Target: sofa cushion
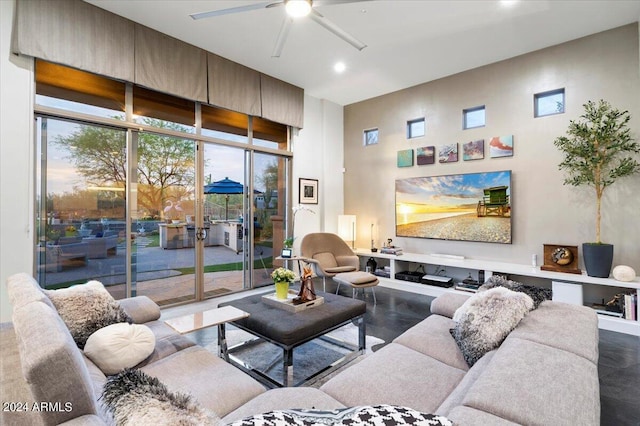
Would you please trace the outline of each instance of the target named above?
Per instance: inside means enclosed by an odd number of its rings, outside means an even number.
[[[447,417],[457,425],[472,426],[521,426],[518,424],[507,420],[492,414],[488,413],[468,407],[462,406],[458,406],[453,409],[449,417]]]
[[[534,309],[537,309],[542,302],[552,299],[552,289],[544,288],[524,284],[516,281],[510,280],[500,275],[492,275],[477,291],[483,291],[500,286],[507,288],[513,291],[522,292],[530,296],[534,303]]]
[[[45,290],[46,295],[48,296],[71,333],[78,347],[82,349],[90,335],[101,328],[117,323],[132,321],[111,295],[99,281],[90,281],[85,284],[77,285],[57,290]]]
[[[597,364],[599,355],[598,346],[599,342],[598,317],[594,310],[587,307],[557,302],[548,301],[541,304],[539,308],[529,313],[510,334],[506,339],[519,338],[543,344],[570,352],[585,358]],[[566,321],[569,316],[572,321]]]
[[[42,302],[53,308],[55,308],[51,302],[37,282],[32,276],[26,273],[18,273],[11,276],[7,279],[7,290],[10,302],[14,309],[34,301]]]
[[[598,425],[600,421],[600,403],[597,365],[575,354],[523,339],[511,338],[503,343],[483,372],[469,389],[464,398],[462,405],[486,412],[518,424],[529,425]]]
[[[213,413],[199,405],[190,395],[169,390],[163,383],[139,370],[127,369],[108,379],[101,397],[112,414],[115,421],[119,426],[160,425],[182,425],[186,426],[211,425],[221,424],[220,419]]]
[[[451,318],[453,318],[455,311],[469,299],[471,295],[448,292],[439,296],[432,301],[430,305],[430,309],[431,313]]]
[[[345,408],[328,411],[290,409],[273,411],[248,417],[233,423],[229,426],[253,426],[276,425],[313,426],[333,425],[337,426],[370,425],[420,425],[443,426],[453,426],[452,422],[442,416],[424,413],[405,407],[386,405],[378,405],[376,406],[362,406]]]
[[[517,326],[520,321],[533,307],[533,300],[526,294],[512,291],[502,287],[497,287],[486,291],[477,293],[468,300],[459,310],[463,310],[460,320],[451,330],[451,334],[460,348],[467,363],[470,367],[486,353],[498,347],[510,332]]]
[[[412,327],[393,341],[400,344],[422,353],[453,367],[463,370],[468,370],[469,367],[464,358],[460,349],[451,335],[449,330],[457,324],[449,318],[438,315],[431,315],[413,327]]]
[[[264,413],[277,410],[282,410],[292,408],[302,409],[329,410],[344,408],[344,405],[335,399],[318,389],[309,387],[286,388],[272,389],[259,395],[238,408],[223,418],[225,423],[231,423],[258,413]]]
[[[471,367],[462,380],[445,400],[435,411],[436,414],[440,414],[445,416],[449,416],[451,410],[457,406],[461,405],[464,398],[468,390],[482,374],[485,368],[497,351],[495,350],[486,354]]]
[[[132,368],[144,360],[155,350],[155,337],[153,333],[148,327],[138,324],[118,323],[100,329],[93,333],[87,340],[84,350],[85,355],[95,363],[105,375],[113,375],[127,368]]]
[[[221,417],[226,415],[251,399],[265,391],[265,389],[261,384],[244,373],[201,347],[195,346],[183,350],[140,368],[146,373],[157,378],[172,390],[190,393],[205,407],[213,411]]]
[[[132,319],[135,324],[142,324],[157,320],[161,317],[160,307],[147,296],[137,296],[119,300],[118,303]]]
[[[323,385],[320,389],[337,400],[348,406],[387,404],[406,406],[425,412],[433,412],[453,390],[464,376],[465,371],[452,367],[430,357],[396,343],[391,343],[358,363],[343,371]]]
[[[41,401],[54,404],[58,402],[62,408],[71,401],[73,410],[67,411],[63,409],[57,410],[41,411],[40,414],[46,424],[59,424],[76,417],[86,414],[97,414],[92,383],[81,352],[74,342],[67,328],[53,308],[43,303],[33,302],[13,310],[13,324],[17,336],[23,375],[31,390],[33,401]]]

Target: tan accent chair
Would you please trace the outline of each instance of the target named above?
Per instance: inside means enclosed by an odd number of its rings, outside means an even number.
[[[326,277],[331,278],[340,273],[357,271],[359,268],[359,260],[358,256],[354,254],[350,247],[337,235],[332,233],[312,233],[304,236],[301,243],[301,256],[305,258],[312,266],[315,274],[323,279],[323,291],[326,291]]]

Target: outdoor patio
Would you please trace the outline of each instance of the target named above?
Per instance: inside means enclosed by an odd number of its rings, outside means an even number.
[[[195,249],[183,249],[169,250],[158,247],[146,247],[144,238],[138,238],[137,250],[134,260],[137,273],[134,278],[136,295],[146,295],[159,304],[166,304],[195,299],[195,277],[189,269],[195,266]],[[44,272],[45,288],[57,288],[66,284],[79,283],[94,279],[102,282],[116,299],[125,297],[126,267],[125,243],[119,243],[115,255],[100,259],[87,259],[84,265],[65,267],[61,272]],[[239,264],[236,269],[217,272],[206,272],[204,289],[206,297],[243,290],[243,274]],[[272,268],[266,268],[271,264],[272,248],[265,246],[256,246],[254,256],[256,267],[254,271],[254,285],[258,286],[271,284],[270,275]],[[243,252],[238,253],[223,246],[204,247],[204,266],[239,263],[243,261]]]

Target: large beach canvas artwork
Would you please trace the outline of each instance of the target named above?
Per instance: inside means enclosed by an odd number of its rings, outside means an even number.
[[[511,183],[511,171],[487,172],[398,179],[395,184],[396,206],[396,236],[401,237],[409,237],[510,244],[512,240]]]
[[[491,139],[489,144],[490,148],[490,154],[491,158],[505,157],[509,157],[513,156],[513,135],[506,136],[494,137]]]

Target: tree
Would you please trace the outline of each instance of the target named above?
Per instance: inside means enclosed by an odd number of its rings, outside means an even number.
[[[159,215],[166,200],[172,198],[179,200],[192,192],[195,184],[194,153],[194,141],[146,132],[140,132],[138,140],[138,162],[137,166],[138,184],[138,208],[147,210],[151,215]],[[80,126],[79,130],[68,136],[58,138],[53,142],[68,149],[69,155],[77,170],[86,180],[87,186],[111,186],[121,188],[125,186],[127,165],[125,138],[123,131],[97,126]],[[182,125],[151,118],[143,118],[143,123],[158,128],[187,132],[186,128]],[[117,193],[119,197],[124,197],[124,193]]]
[[[601,100],[596,104],[592,100],[583,105],[585,112],[580,116],[580,120],[571,120],[567,132],[567,136],[557,137],[553,144],[565,155],[564,159],[559,165],[560,169],[566,171],[567,175],[564,181],[565,185],[579,186],[586,185],[594,188],[596,197],[596,243],[601,244],[600,224],[601,220],[601,202],[604,191],[618,179],[636,173],[640,170],[640,163],[631,155],[640,153],[640,145],[633,140],[628,125],[631,117],[628,111],[621,111],[612,107],[608,102]]]

